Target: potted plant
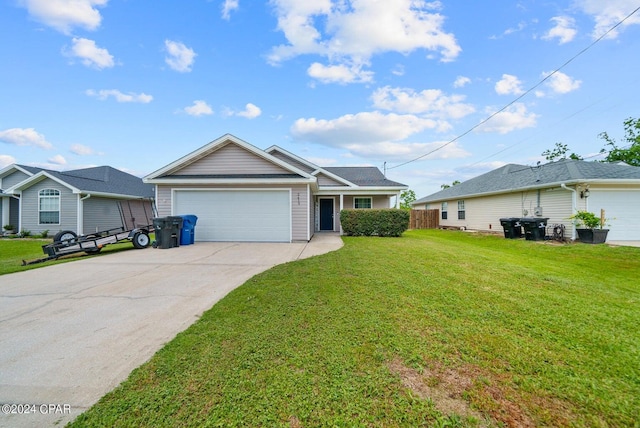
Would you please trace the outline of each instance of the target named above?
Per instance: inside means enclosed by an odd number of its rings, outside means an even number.
[[[9,224],[5,225],[4,224],[3,228],[6,232],[8,234],[14,234],[15,232],[15,228],[13,225]]]
[[[574,220],[577,227],[576,229],[580,241],[584,243],[597,244],[605,242],[609,229],[604,229],[603,227],[606,220],[602,217],[597,217],[594,213],[586,211],[578,211],[569,218]]]

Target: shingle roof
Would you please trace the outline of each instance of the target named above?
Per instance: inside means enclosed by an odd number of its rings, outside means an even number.
[[[130,196],[148,198],[154,198],[154,186],[142,182],[142,179],[109,166],[103,166],[81,169],[65,171],[62,172],[20,165],[23,168],[35,174],[44,171],[50,175],[84,192],[96,192]]]
[[[323,167],[323,169],[331,173],[347,180],[359,186],[392,187],[407,187],[406,185],[386,179],[385,177],[379,169],[375,167]]]
[[[640,167],[609,163],[581,161],[566,159],[534,167],[524,165],[510,164],[417,200],[412,204],[416,204],[491,193],[502,193],[528,188],[544,187],[549,184],[574,183],[583,180],[591,180],[640,179]]]

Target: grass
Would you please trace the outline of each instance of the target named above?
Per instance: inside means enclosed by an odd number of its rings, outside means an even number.
[[[345,246],[340,251],[275,267],[253,278],[223,299],[116,388],[75,421],[71,426],[426,426],[449,427],[482,426],[637,426],[640,419],[640,284],[640,248],[582,245],[559,245],[445,231],[409,231],[400,238],[344,238]]]
[[[42,246],[52,243],[52,239],[26,238],[4,238],[0,240],[0,275],[33,269],[48,265],[67,262],[77,260],[81,257],[94,257],[97,255],[89,255],[83,252],[77,253],[43,263],[23,266],[22,260],[30,261],[46,257],[42,250]],[[111,252],[127,250],[134,248],[132,244],[128,242],[123,242],[116,244],[111,244],[104,247],[100,253],[102,254]]]

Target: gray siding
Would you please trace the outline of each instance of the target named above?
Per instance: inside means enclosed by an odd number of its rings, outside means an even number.
[[[0,188],[5,189],[5,190],[21,182],[30,177],[30,176],[20,171],[15,171],[15,172],[1,179]]]
[[[291,172],[266,160],[234,144],[227,144],[227,145],[204,157],[172,173],[171,175],[213,175],[236,174],[278,174],[289,173]]]
[[[341,182],[336,181],[333,179],[323,174],[318,174],[317,177],[319,186],[345,186],[345,184]]]
[[[119,200],[95,197],[92,197],[83,201],[83,234],[89,234],[115,228],[123,227],[122,219],[119,207]]]
[[[297,241],[305,241],[309,239],[307,209],[311,197],[309,194],[309,187],[304,184],[290,186],[290,185],[239,185],[218,186],[214,187],[210,185],[170,185],[172,186],[160,185],[157,186],[157,195],[156,204],[159,217],[163,217],[178,214],[172,212],[173,201],[172,200],[172,189],[188,188],[189,189],[211,189],[209,190],[238,188],[245,189],[291,189],[291,199],[292,240]]]
[[[20,230],[28,230],[34,233],[40,233],[44,230],[48,230],[51,235],[62,230],[71,230],[77,233],[77,207],[78,195],[73,194],[68,188],[62,185],[57,182],[47,178],[35,184],[22,192],[21,203],[22,208]],[[59,190],[61,195],[60,202],[60,224],[56,225],[52,224],[39,225],[39,209],[38,205],[39,201],[38,194],[41,189],[54,189]]]

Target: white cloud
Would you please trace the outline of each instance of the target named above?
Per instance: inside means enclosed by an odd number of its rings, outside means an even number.
[[[336,147],[343,147],[348,144],[372,144],[378,142],[403,140],[412,135],[427,129],[435,129],[438,125],[437,121],[412,115],[385,114],[378,112],[360,112],[362,113],[344,115],[336,119],[328,120],[311,118],[307,119],[302,118],[295,121],[291,129],[293,138]]]
[[[523,90],[521,87],[522,82],[515,76],[507,74],[503,74],[502,79],[495,84],[495,90],[497,94],[504,95],[519,95],[525,92]]]
[[[48,159],[48,162],[57,165],[66,165],[67,163],[66,159],[61,155],[59,154]]]
[[[453,85],[455,88],[460,88],[465,86],[470,83],[471,83],[471,79],[467,77],[463,76],[458,76],[454,82]]]
[[[72,41],[73,45],[70,51],[64,52],[68,56],[80,58],[85,66],[100,69],[109,68],[114,66],[114,60],[112,55],[110,55],[107,49],[100,48],[96,45],[95,41],[83,38],[73,38]]]
[[[153,100],[153,96],[142,93],[138,94],[134,93],[129,93],[125,94],[118,90],[113,89],[109,90],[101,90],[97,91],[90,89],[84,92],[86,95],[95,97],[101,100],[105,100],[110,97],[113,97],[117,102],[124,103],[130,102],[133,103],[148,103]]]
[[[262,113],[261,109],[255,105],[251,103],[247,103],[245,107],[245,110],[236,113],[237,116],[246,117],[244,118],[252,119],[257,117],[261,115]]]
[[[203,100],[195,100],[193,106],[185,107],[184,110],[186,113],[192,116],[196,116],[209,115],[213,114],[212,108]]]
[[[414,159],[427,153],[431,153],[421,159],[451,159],[468,157],[471,154],[454,142],[443,147],[446,142],[419,143],[411,142],[389,141],[384,142],[364,143],[353,143],[345,145],[343,148],[348,150],[355,155],[367,158],[382,159],[399,162],[409,159]]]
[[[465,96],[461,95],[445,95],[441,90],[433,89],[424,90],[418,93],[411,89],[405,88],[392,88],[387,86],[378,89],[372,94],[373,105],[377,108],[401,113],[420,114],[430,117],[442,119],[458,119],[474,112],[475,108],[472,105],[463,103]],[[447,123],[446,129],[450,128]]]
[[[96,154],[96,152],[91,148],[87,146],[80,144],[73,144],[69,149],[71,153],[81,156],[87,156]]]
[[[608,30],[623,19],[638,7],[638,2],[635,0],[609,0],[605,1],[599,0],[575,0],[575,5],[585,13],[592,16],[595,22],[595,26],[592,34],[593,38],[597,38],[601,36]],[[635,14],[625,21],[620,27],[608,34],[607,38],[615,38],[619,35],[619,31],[626,26],[640,24],[640,14]]]
[[[373,72],[369,71],[363,71],[360,65],[353,66],[341,65],[337,65],[325,66],[316,62],[309,67],[307,71],[308,75],[324,83],[339,83],[343,84],[350,83],[356,83],[371,82],[373,79]]]
[[[560,44],[568,43],[573,40],[577,33],[577,31],[575,28],[575,21],[573,18],[564,16],[552,17],[551,21],[555,22],[555,26],[542,36],[542,39],[547,40],[552,40],[557,38]]]
[[[3,168],[9,165],[16,163],[16,159],[13,157],[9,155],[4,155],[0,154],[0,168]]]
[[[402,76],[405,74],[405,70],[403,65],[399,64],[392,69],[391,73],[397,76]]]
[[[224,0],[222,7],[222,15],[223,19],[228,20],[230,19],[230,13],[233,11],[237,10],[239,6],[239,0]]]
[[[269,63],[276,64],[299,55],[314,54],[325,56],[333,63],[344,62],[354,65],[367,63],[373,55],[386,52],[398,52],[407,54],[420,49],[439,53],[443,62],[455,60],[461,50],[454,35],[443,30],[445,17],[438,12],[443,6],[438,0],[432,2],[409,0],[334,2],[323,0],[309,2],[286,0],[272,0],[278,20],[278,29],[284,33],[288,43],[274,47],[268,57]]]
[[[560,94],[564,94],[578,89],[582,82],[579,80],[574,79],[567,75],[559,71],[554,74],[545,82],[545,86],[549,87],[553,92]],[[548,76],[551,72],[543,72],[542,75],[544,77]]]
[[[54,146],[47,141],[43,135],[35,131],[35,128],[11,128],[0,132],[0,141],[10,144],[20,146],[32,146],[46,149],[50,149]]]
[[[168,55],[165,59],[165,62],[174,70],[180,72],[190,72],[195,59],[197,55],[191,48],[189,48],[182,43],[169,40],[165,40],[165,48]]]
[[[505,110],[497,114],[477,129],[480,132],[496,132],[501,134],[505,134],[515,130],[533,127],[536,125],[538,115],[528,112],[526,106],[521,103],[515,103]],[[486,112],[488,116],[493,115],[495,111],[488,108]]]
[[[37,20],[65,34],[70,34],[73,27],[79,27],[89,30],[96,30],[100,25],[102,17],[99,12],[95,7],[105,6],[109,0],[22,0],[19,3],[25,6],[32,17]]]

